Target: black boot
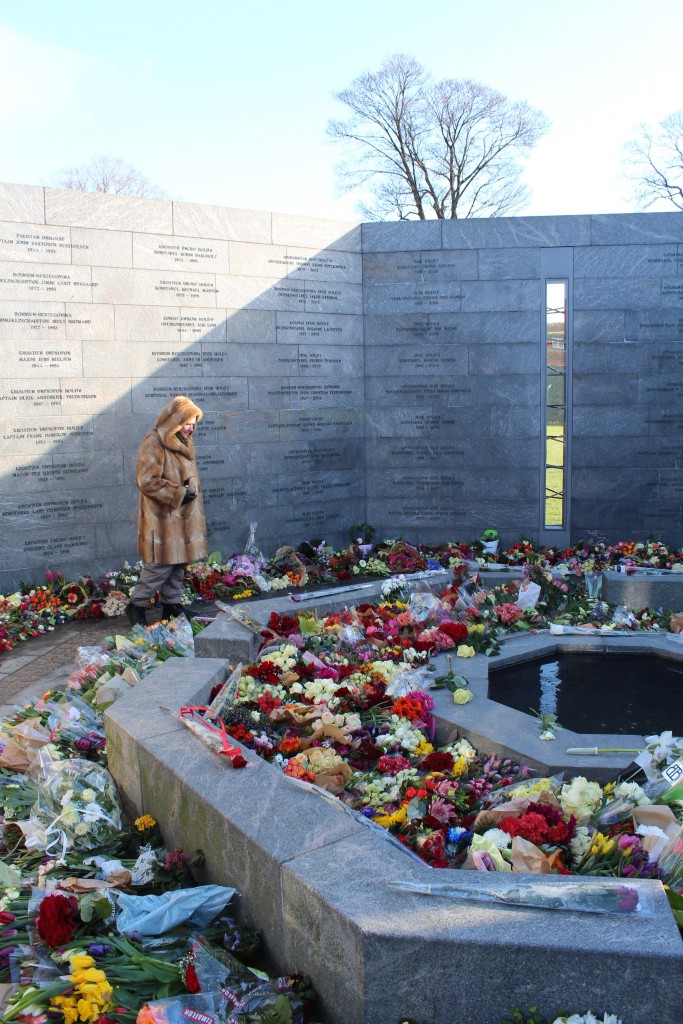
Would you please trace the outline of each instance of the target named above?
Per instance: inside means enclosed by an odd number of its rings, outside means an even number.
[[[162,619],[178,618],[181,615],[185,615],[185,610],[181,604],[170,604],[162,603]]]
[[[130,603],[126,607],[126,613],[132,626],[139,624],[145,626],[147,625],[146,611],[144,607]]]

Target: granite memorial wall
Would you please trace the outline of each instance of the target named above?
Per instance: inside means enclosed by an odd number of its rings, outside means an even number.
[[[0,593],[58,566],[68,574],[99,573],[135,557],[137,495],[134,478],[137,446],[170,396],[185,392],[205,410],[196,439],[212,548],[228,553],[244,548],[250,522],[259,521],[257,540],[268,554],[280,543],[320,537],[342,544],[352,521],[371,520],[381,533],[428,541],[471,536],[493,525],[507,538],[538,534],[541,511],[543,307],[542,279],[554,257],[570,272],[573,300],[571,342],[573,393],[571,535],[640,536],[652,530],[680,543],[683,320],[683,218],[677,213],[355,225],[295,216],[4,184],[0,189]]]

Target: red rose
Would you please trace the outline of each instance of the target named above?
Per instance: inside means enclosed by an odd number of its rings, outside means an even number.
[[[461,622],[442,622],[438,627],[440,632],[444,633],[452,639],[457,642],[467,639],[468,634],[466,625]]]
[[[422,768],[426,771],[449,772],[453,769],[454,761],[453,757],[449,752],[434,751],[428,754],[422,764]]]
[[[51,947],[56,947],[68,942],[72,939],[81,922],[77,897],[56,892],[52,892],[43,897],[41,901],[36,923],[39,936]]]

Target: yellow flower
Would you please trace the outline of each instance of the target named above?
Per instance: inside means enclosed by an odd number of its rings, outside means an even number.
[[[461,705],[470,701],[474,696],[473,692],[466,688],[460,687],[453,692],[453,700],[455,704]]]
[[[467,767],[467,763],[464,758],[460,757],[454,764],[450,774],[454,777],[458,777],[463,774]]]
[[[483,623],[473,623],[468,626],[468,633],[471,635],[481,634],[485,632],[485,627]]]
[[[389,828],[393,825],[403,823],[407,817],[407,808],[403,806],[391,814],[379,815],[372,818],[374,822],[385,828]]]
[[[93,957],[87,954],[76,954],[70,958],[70,963],[72,974],[77,971],[79,972],[91,967],[96,963]]]
[[[416,748],[415,747],[414,754],[417,756],[426,755],[432,753],[434,749],[433,745],[424,738],[421,738],[420,742]]]
[[[144,831],[152,828],[156,825],[156,821],[149,815],[145,814],[135,820],[134,825],[140,831]]]
[[[475,651],[474,647],[467,645],[462,644],[457,647],[456,654],[459,657],[463,658],[467,658],[475,656]]]

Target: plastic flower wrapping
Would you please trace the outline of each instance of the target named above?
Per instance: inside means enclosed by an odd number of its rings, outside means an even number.
[[[19,823],[27,847],[61,857],[69,850],[92,850],[105,843],[121,829],[121,807],[115,783],[107,769],[79,757],[60,761],[51,761],[43,766],[44,777],[39,785],[38,798],[27,821]]]

